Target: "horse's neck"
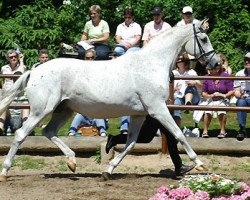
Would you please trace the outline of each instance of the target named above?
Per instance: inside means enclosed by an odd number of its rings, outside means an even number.
[[[157,37],[152,40],[144,49],[145,55],[144,54],[145,57],[149,56],[153,56],[159,59],[160,61],[158,62],[162,62],[162,66],[166,67],[173,66],[178,56],[181,52],[185,43],[192,37],[192,26],[187,26],[181,27],[175,27],[171,29],[164,32]]]

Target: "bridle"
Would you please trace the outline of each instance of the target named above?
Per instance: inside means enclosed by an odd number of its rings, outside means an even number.
[[[199,40],[198,39],[198,33],[204,32],[201,28],[200,31],[196,31],[194,22],[193,24],[194,38],[194,57],[196,54],[196,44],[197,42],[197,47],[198,45],[200,56],[196,59],[199,60],[203,60],[206,66],[209,63],[216,53],[214,49],[210,51],[206,52],[204,50],[201,45]],[[206,59],[203,59],[209,56],[210,55],[212,54],[212,56],[210,56],[210,57],[206,62]]]

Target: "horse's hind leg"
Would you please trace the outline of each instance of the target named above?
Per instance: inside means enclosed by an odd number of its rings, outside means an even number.
[[[36,116],[31,113],[28,119],[24,122],[22,127],[16,131],[15,136],[10,149],[3,163],[3,168],[0,177],[0,182],[2,181],[6,181],[8,172],[11,167],[12,162],[17,151],[19,147],[36,126],[43,118],[45,115],[45,114],[37,116]]]
[[[66,156],[68,159],[67,165],[73,173],[76,169],[76,163],[75,154],[59,137],[58,139],[57,133],[58,131],[72,115],[74,113],[71,110],[63,108],[65,106],[61,105],[63,106],[59,106],[52,115],[51,119],[47,126],[45,127],[43,131],[43,135],[45,136],[55,144],[59,147]]]
[[[134,147],[138,137],[142,124],[145,119],[145,116],[131,116],[131,122],[129,126],[128,135],[126,145],[123,151],[119,154],[111,161],[109,166],[106,172],[103,173],[104,180],[105,179],[109,179],[110,173],[111,175],[113,171],[123,159]]]

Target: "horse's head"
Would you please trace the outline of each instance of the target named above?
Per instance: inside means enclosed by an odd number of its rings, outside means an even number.
[[[206,21],[208,20],[203,20],[203,21],[196,23],[193,24],[193,29],[194,37],[191,37],[189,41],[186,43],[184,47],[186,52],[192,55],[197,59],[204,65],[206,65],[207,68],[214,68],[220,65],[219,61],[220,61],[214,50],[208,37],[206,33],[206,29],[204,27],[204,23],[208,22]]]

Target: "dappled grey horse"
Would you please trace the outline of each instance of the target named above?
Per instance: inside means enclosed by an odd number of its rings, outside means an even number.
[[[8,172],[14,157],[19,147],[26,138],[38,124],[48,115],[52,114],[51,120],[43,130],[43,134],[61,149],[68,159],[67,164],[73,172],[76,168],[76,164],[75,153],[56,135],[59,129],[72,115],[74,111],[90,117],[101,118],[109,118],[127,115],[131,115],[131,123],[129,129],[129,133],[125,149],[110,162],[110,166],[104,174],[106,178],[134,146],[136,142],[140,128],[147,114],[158,120],[164,127],[168,129],[183,146],[190,159],[196,164],[197,169],[202,168],[203,164],[187,142],[180,129],[172,118],[166,105],[166,102],[169,96],[169,74],[173,67],[179,54],[185,51],[194,56],[213,66],[218,65],[218,58],[213,49],[209,39],[202,27],[200,22],[199,24],[173,28],[161,34],[153,39],[148,45],[137,52],[125,54],[125,55],[110,61],[96,61],[92,62],[66,58],[60,58],[49,61],[32,70],[25,73],[16,81],[12,89],[5,94],[0,103],[0,113],[2,113],[12,101],[15,96],[26,88],[26,92],[30,107],[30,114],[28,119],[21,128],[17,130],[12,144],[4,163],[0,178],[1,181],[6,181]]]

